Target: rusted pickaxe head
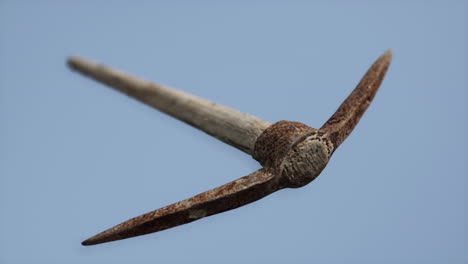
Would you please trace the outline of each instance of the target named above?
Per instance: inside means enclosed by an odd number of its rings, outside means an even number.
[[[332,154],[352,131],[372,100],[383,79],[391,60],[392,52],[388,50],[372,65],[357,86],[328,121],[318,130],[298,122],[280,121],[272,124],[255,117],[177,90],[148,82],[80,57],[70,57],[67,62],[71,68],[110,86],[155,108],[191,125],[217,138],[226,143],[252,155],[254,159],[260,162],[263,168],[232,182],[182,201],[128,220],[82,242],[83,245],[91,245],[123,239],[155,232],[191,222],[215,214],[236,208],[255,201],[283,188],[294,188],[304,186],[316,178],[326,166]]]

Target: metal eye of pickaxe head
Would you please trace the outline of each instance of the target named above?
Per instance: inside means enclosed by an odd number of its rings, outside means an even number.
[[[191,125],[224,142],[249,154],[264,167],[239,179],[190,198],[131,219],[102,232],[82,242],[82,245],[93,245],[157,232],[242,206],[260,199],[283,188],[295,188],[303,186],[315,179],[326,166],[332,154],[352,131],[369,105],[382,81],[390,63],[392,54],[389,50],[376,60],[353,91],[324,125],[318,130],[298,122],[280,121],[272,124],[253,116],[238,111],[174,89],[145,81],[84,58],[73,56],[68,59],[68,65],[73,69],[114,88],[154,108]]]

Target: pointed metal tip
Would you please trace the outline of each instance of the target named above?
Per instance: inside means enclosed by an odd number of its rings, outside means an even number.
[[[80,244],[83,246],[95,245],[88,239],[84,241]]]
[[[389,49],[383,53],[374,63],[371,67],[372,68],[370,69],[375,68],[374,71],[378,71],[384,73],[385,75],[386,70],[389,66],[391,62],[393,54],[393,50]],[[383,78],[383,74],[381,77]]]
[[[122,233],[126,233],[124,232],[129,230],[125,225],[120,224],[120,225],[115,226],[97,234],[91,237],[90,237],[82,242],[81,245],[86,246],[88,246],[100,244],[117,240],[124,239],[125,237],[126,236],[122,237]]]
[[[116,239],[116,234],[113,234],[108,231],[104,231],[87,239],[82,242],[81,243],[82,246],[88,246],[95,245],[112,241],[117,240],[119,239],[117,237]]]
[[[100,242],[103,240],[99,233],[81,242],[81,245],[84,246],[89,246],[99,244],[104,242]]]
[[[388,49],[380,58],[387,62],[388,63],[390,63],[391,59],[392,61],[393,51],[390,49]]]
[[[394,52],[390,49],[388,49],[384,54],[385,56],[389,56],[392,57],[393,53]]]

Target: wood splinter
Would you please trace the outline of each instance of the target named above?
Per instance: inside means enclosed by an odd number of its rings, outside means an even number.
[[[280,189],[301,187],[315,179],[325,167],[333,153],[352,131],[373,99],[391,62],[392,52],[389,50],[376,60],[352,92],[324,125],[318,130],[298,122],[280,121],[272,124],[255,117],[183,92],[178,90],[149,82],[86,59],[74,56],[68,59],[68,65],[74,70],[86,75],[175,118],[185,122],[230,145],[249,154],[264,167],[239,179],[190,198],[139,216],[131,219],[102,232],[82,242],[82,245],[93,245],[157,232],[242,206],[260,199]]]

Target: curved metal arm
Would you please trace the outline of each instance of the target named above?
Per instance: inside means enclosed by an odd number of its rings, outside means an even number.
[[[333,143],[335,149],[341,144],[352,131],[359,121],[373,99],[383,79],[391,61],[392,55],[391,49],[389,50],[380,57],[372,65],[356,87],[324,125],[319,129],[322,131],[331,134]]]
[[[237,180],[200,194],[193,197],[131,219],[113,227],[82,242],[82,245],[93,245],[147,234],[160,231],[201,219],[201,218],[237,208],[260,199],[280,189],[281,188],[274,175],[261,169]]]

